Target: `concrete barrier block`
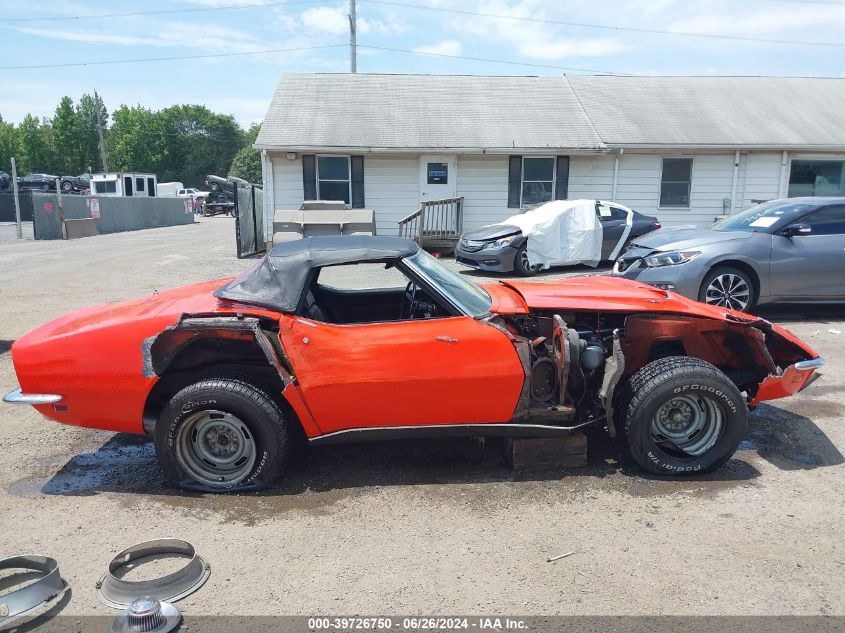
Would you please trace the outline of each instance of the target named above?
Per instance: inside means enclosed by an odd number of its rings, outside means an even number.
[[[94,236],[99,234],[95,218],[87,218],[85,219],[66,219],[64,220],[67,239],[71,239]]]

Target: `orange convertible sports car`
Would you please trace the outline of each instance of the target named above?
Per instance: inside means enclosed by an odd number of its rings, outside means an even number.
[[[478,285],[450,270],[409,241],[390,237],[310,237],[276,246],[254,270],[237,278],[201,283],[122,303],[102,305],[72,313],[40,327],[16,341],[11,350],[21,388],[5,396],[5,402],[31,404],[47,417],[63,423],[153,436],[160,463],[171,482],[193,488],[246,490],[266,486],[282,474],[297,433],[314,443],[421,436],[482,436],[553,437],[598,424],[625,443],[642,469],[658,473],[681,474],[714,470],[732,456],[747,428],[747,408],[761,401],[791,395],[805,387],[823,360],[789,332],[753,316],[688,300],[676,294],[628,280],[597,276],[542,282],[503,281]]]

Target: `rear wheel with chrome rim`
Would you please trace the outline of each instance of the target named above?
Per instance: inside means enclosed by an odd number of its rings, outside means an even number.
[[[685,475],[703,473],[719,467],[733,455],[747,429],[747,409],[745,401],[738,389],[726,375],[713,365],[697,358],[672,356],[649,363],[630,378],[620,413],[624,433],[632,456],[639,465],[649,472],[672,475]]]
[[[699,293],[699,301],[718,306],[745,312],[752,310],[756,303],[756,286],[750,275],[744,271],[733,267],[718,267],[709,272],[703,281]]]
[[[253,490],[265,487],[277,479],[289,459],[290,443],[287,422],[283,413],[272,397],[261,388],[244,380],[229,378],[212,378],[189,385],[173,396],[159,418],[154,435],[157,457],[170,482],[183,488],[213,491]]]

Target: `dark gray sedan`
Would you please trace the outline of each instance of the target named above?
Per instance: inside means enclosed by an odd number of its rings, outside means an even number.
[[[614,275],[645,282],[708,303],[748,312],[758,304],[776,302],[845,302],[845,198],[817,198],[781,199],[767,202],[720,220],[708,228],[665,228],[634,240],[616,261]]]
[[[458,262],[488,272],[515,272],[526,277],[540,272],[541,266],[529,263],[527,252],[528,238],[523,235],[519,227],[507,224],[495,224],[465,233],[461,237],[457,246],[455,255]],[[660,228],[661,224],[656,217],[648,216],[616,203],[595,200],[596,213],[602,225],[601,261],[613,260],[627,243],[649,232]]]

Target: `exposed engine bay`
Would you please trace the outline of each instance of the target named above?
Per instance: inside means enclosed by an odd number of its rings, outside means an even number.
[[[649,363],[670,356],[692,356],[709,362],[724,372],[751,403],[761,383],[769,376],[780,376],[788,366],[807,358],[803,350],[774,331],[771,325],[763,319],[731,320],[722,321],[687,315],[636,313],[597,313],[577,312],[560,314],[549,311],[535,311],[529,314],[494,318],[495,325],[508,331],[526,368],[527,389],[515,420],[579,426],[603,421],[614,436],[613,411],[618,385]]]

